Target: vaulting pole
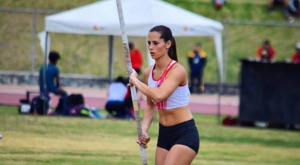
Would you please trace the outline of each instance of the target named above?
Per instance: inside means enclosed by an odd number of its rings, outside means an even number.
[[[122,35],[123,45],[124,50],[126,59],[127,69],[130,76],[132,72],[132,67],[131,60],[129,52],[128,40],[127,35],[125,29],[125,24],[124,19],[121,2],[120,0],[116,0],[118,11],[120,26]],[[137,127],[138,137],[139,137],[143,136],[142,131],[140,119],[138,103],[137,98],[137,94],[135,86],[130,87],[134,111],[135,118]],[[145,149],[140,144],[140,151],[143,165],[147,165],[147,161]]]

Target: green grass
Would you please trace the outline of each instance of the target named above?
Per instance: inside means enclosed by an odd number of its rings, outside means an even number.
[[[136,128],[135,121],[105,119],[99,120],[95,120],[86,118],[31,116],[17,114],[17,107],[12,107],[0,106],[0,134],[4,135],[0,143],[0,155],[1,165],[37,165],[41,164],[54,165],[60,164],[67,165],[79,165],[83,164],[88,165],[96,164],[115,165],[126,165],[141,164],[139,149],[135,142],[136,136]],[[282,130],[269,130],[249,128],[231,127],[224,127],[217,124],[215,116],[194,114],[194,116],[201,138],[201,144],[200,151],[192,164],[197,165],[250,165],[254,164],[259,165],[298,165],[300,160],[300,145],[299,132],[286,131]],[[155,148],[157,140],[158,130],[158,124],[156,120],[152,125],[149,131],[151,138],[147,152],[148,164],[154,164],[155,154]]]
[[[299,28],[246,25],[232,25],[224,24],[223,39],[224,44],[228,45],[227,78],[227,82],[238,82],[239,78],[240,66],[239,59],[247,57],[255,57],[257,47],[266,39],[270,39],[272,44],[276,50],[276,60],[284,60],[289,59],[294,51],[294,44],[299,41],[300,32]],[[108,76],[108,40],[107,36],[63,34],[56,33],[51,35],[51,49],[59,51],[62,55],[62,59],[58,64],[62,73],[71,73],[101,76]],[[0,12],[0,53],[0,70],[30,71],[31,67],[31,28],[32,16],[29,14],[10,13]],[[225,20],[229,19],[238,20],[263,21],[285,21],[281,10],[277,9],[271,14],[267,14],[267,1],[255,0],[228,0],[228,3],[223,7],[221,11],[215,11],[212,6],[211,0],[165,0],[178,6],[207,17],[218,20]],[[210,37],[176,37],[179,62],[188,69],[186,53],[194,47],[195,42],[201,42],[208,55],[208,63],[205,70],[204,81],[209,82],[217,82],[217,64],[213,39]],[[95,0],[45,0],[41,1],[29,0],[24,1],[18,0],[2,0],[0,6],[31,9],[51,9],[59,11],[63,11],[97,1]],[[116,37],[114,49],[114,76],[124,75],[125,66],[124,62],[122,41],[120,37]],[[146,38],[136,37],[130,37],[129,40],[134,41],[137,48],[141,49],[144,59],[143,69],[147,67],[146,46]],[[38,38],[36,38],[35,72],[43,63],[43,56],[40,47]],[[44,15],[37,15],[37,32],[44,30]]]

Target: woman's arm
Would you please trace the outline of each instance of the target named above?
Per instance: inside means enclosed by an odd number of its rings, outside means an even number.
[[[146,148],[147,148],[147,144],[150,140],[150,138],[148,134],[148,130],[154,118],[156,109],[155,105],[153,103],[149,97],[147,97],[147,104],[146,109],[145,109],[143,114],[142,129],[143,136],[139,137],[139,140],[143,147]]]
[[[160,102],[168,98],[174,91],[179,85],[182,85],[187,83],[187,78],[185,69],[180,65],[179,64],[175,64],[169,72],[166,78],[165,82],[162,83],[159,88],[156,88],[150,87],[145,84],[138,79],[136,72],[133,72],[130,76],[130,83],[135,85],[142,93],[148,97],[153,99],[157,102]],[[149,72],[148,76],[150,74],[150,70]],[[149,78],[147,77],[146,81]]]
[[[156,108],[154,104],[151,100],[151,98],[147,97],[147,105],[144,111],[143,116],[142,127],[143,133],[146,132],[144,133],[148,132],[148,130],[154,118],[155,114]]]
[[[152,98],[147,97],[147,105],[144,111],[143,116],[142,127],[142,131],[144,136],[140,137],[139,136],[139,140],[144,147],[147,148],[147,144],[150,140],[150,137],[148,135],[148,130],[154,118],[155,114],[156,108],[154,104],[151,99]],[[148,67],[144,72],[144,79],[145,85],[147,85],[149,73],[150,73],[151,67]]]
[[[144,111],[143,116],[142,128],[143,132],[147,132],[153,120],[155,113],[156,108],[154,104],[151,99],[147,95],[147,105]],[[146,87],[148,84],[148,79],[151,69],[151,67],[149,67],[146,69],[145,70],[143,74],[144,80]]]

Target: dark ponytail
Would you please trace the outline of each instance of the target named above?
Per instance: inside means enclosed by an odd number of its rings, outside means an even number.
[[[167,26],[159,25],[161,26],[156,26],[151,29],[150,32],[157,32],[161,34],[161,37],[159,37],[165,41],[163,42],[166,42],[170,40],[171,42],[171,46],[168,50],[168,56],[172,59],[178,62],[176,47],[176,42],[174,38],[170,29],[171,28],[165,27]]]

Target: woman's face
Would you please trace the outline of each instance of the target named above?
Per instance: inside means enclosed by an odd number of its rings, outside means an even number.
[[[169,40],[166,44],[163,39],[160,38],[161,34],[158,32],[150,32],[148,35],[148,48],[152,58],[155,59],[162,57],[163,55],[167,55],[168,49],[171,45]]]

